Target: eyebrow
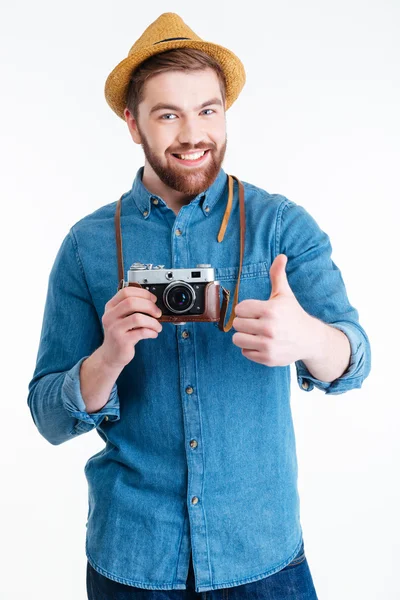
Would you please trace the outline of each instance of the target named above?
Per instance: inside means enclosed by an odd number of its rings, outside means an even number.
[[[161,110],[172,110],[180,112],[183,112],[183,109],[175,105],[167,104],[161,102],[153,106],[149,113],[150,115],[155,112]],[[200,109],[210,105],[218,105],[222,106],[222,101],[216,97],[204,102],[193,110],[200,110]]]

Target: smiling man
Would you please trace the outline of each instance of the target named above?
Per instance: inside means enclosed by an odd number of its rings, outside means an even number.
[[[225,95],[215,70],[204,65],[203,70],[181,70],[161,72],[149,78],[145,85],[146,92],[141,102],[137,103],[132,87],[127,100],[132,112],[126,107],[124,114],[134,142],[142,145],[146,159],[142,179],[143,186],[162,197],[170,208],[177,214],[182,205],[186,204],[198,194],[211,186],[220,171],[225,155],[227,141],[226,136]],[[181,51],[181,62],[185,51]]]
[[[222,168],[227,145],[226,112],[244,87],[244,66],[231,51],[200,38],[175,13],[165,13],[149,26],[106,80],[107,103],[126,124],[134,142],[142,146],[145,158],[128,192],[77,222],[64,238],[51,271],[36,368],[29,386],[28,404],[39,432],[52,444],[60,444],[95,428],[106,446],[88,460],[84,470],[90,490],[86,540],[88,600],[169,599],[245,600],[249,598],[315,600],[317,596],[305,553],[298,496],[296,445],[290,405],[290,365],[295,363],[298,386],[309,394],[315,387],[327,394],[339,394],[361,387],[371,368],[370,343],[347,296],[341,272],[332,260],[330,239],[304,208],[283,196],[237,180],[239,187],[232,195],[231,179]],[[159,300],[150,287],[118,287],[122,259],[130,265],[135,262],[182,270],[211,265],[224,288],[232,293],[241,274],[238,302],[234,308],[233,329],[211,320],[163,321]],[[246,222],[244,256],[239,265],[243,201]],[[124,245],[118,243],[118,214]]]

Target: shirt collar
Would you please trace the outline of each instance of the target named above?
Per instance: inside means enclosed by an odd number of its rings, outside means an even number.
[[[152,208],[158,205],[166,205],[163,199],[159,196],[150,192],[143,184],[142,179],[144,168],[142,165],[137,171],[130,193],[138,209],[144,218],[148,218],[151,213]],[[213,183],[205,190],[199,193],[196,197],[191,200],[190,204],[199,204],[205,216],[209,216],[214,206],[223,195],[225,190],[227,195],[227,183],[228,177],[225,171],[221,168]]]

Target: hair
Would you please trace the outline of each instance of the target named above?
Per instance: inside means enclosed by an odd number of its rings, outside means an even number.
[[[203,51],[192,48],[178,48],[162,52],[152,56],[141,63],[131,75],[126,100],[126,107],[137,121],[138,117],[138,108],[144,97],[144,85],[148,79],[155,75],[163,72],[183,70],[184,71],[200,71],[210,68],[214,69],[218,77],[224,105],[226,97],[226,79],[221,65],[209,55]]]

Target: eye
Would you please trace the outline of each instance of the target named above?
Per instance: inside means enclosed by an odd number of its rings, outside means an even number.
[[[173,113],[166,113],[162,115],[161,115],[160,119],[161,119],[164,121],[173,121],[176,119],[169,119],[166,117],[175,117],[177,116]],[[216,112],[211,108],[206,108],[201,112],[205,113],[206,111],[210,111],[211,114]]]

